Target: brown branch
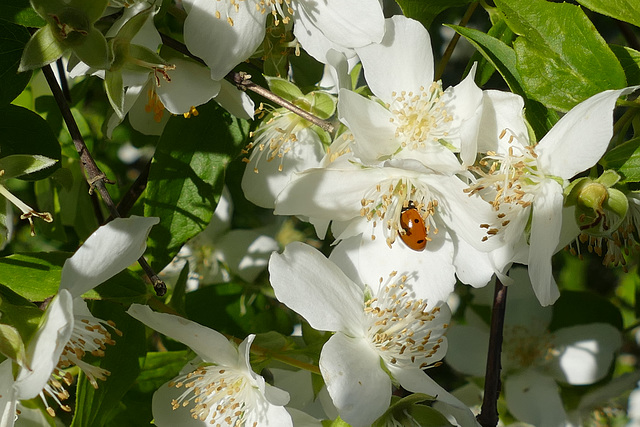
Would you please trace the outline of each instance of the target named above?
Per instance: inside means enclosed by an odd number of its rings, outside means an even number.
[[[448,62],[451,57],[456,46],[460,38],[460,34],[456,32],[453,36],[446,49],[441,60],[440,61],[436,70],[434,80],[437,81],[440,79]],[[475,3],[470,4],[467,10],[463,16],[460,21],[459,26],[466,26],[472,15],[478,5],[478,2],[473,2]]]
[[[334,126],[329,122],[318,117],[286,100],[267,89],[255,83],[250,80],[251,76],[244,72],[238,72],[232,71],[225,76],[227,80],[233,83],[241,90],[249,90],[289,110],[322,129],[330,133],[334,132]],[[166,35],[161,34],[163,44],[195,60],[204,65],[206,65],[201,59],[190,53],[185,45]]]
[[[105,175],[98,167],[88,150],[63,93],[55,78],[52,68],[48,65],[42,68],[43,73],[47,81],[64,120],[75,147],[78,153],[90,187],[90,192],[94,189],[96,189],[109,209],[111,215],[115,218],[120,217],[115,205],[105,185],[108,181]],[[142,256],[138,261],[153,285],[157,295],[162,296],[166,291],[166,286],[164,283],[151,268]]]
[[[497,404],[501,387],[500,372],[501,374],[501,357],[503,337],[504,318],[506,309],[507,287],[502,284],[500,280],[496,279],[492,311],[488,352],[485,379],[484,396],[480,414],[477,417],[477,421],[484,427],[493,427],[497,425],[499,419],[498,415]]]

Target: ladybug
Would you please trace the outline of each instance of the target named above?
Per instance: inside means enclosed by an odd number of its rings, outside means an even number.
[[[421,251],[426,247],[427,239],[427,231],[423,220],[417,208],[411,200],[406,208],[401,209],[400,224],[405,233],[399,232],[400,237],[405,244],[410,248],[416,251]]]

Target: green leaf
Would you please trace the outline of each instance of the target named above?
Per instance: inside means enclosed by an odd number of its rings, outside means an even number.
[[[43,312],[39,309],[31,302],[4,285],[0,285],[0,320],[2,324],[9,325],[16,329],[20,336],[23,342],[27,342],[38,328]]]
[[[148,250],[154,268],[159,271],[175,256],[184,243],[204,229],[210,221],[223,187],[225,170],[228,163],[240,153],[241,148],[245,145],[249,129],[248,123],[232,116],[214,102],[198,107],[199,116],[186,119],[181,116],[175,116],[170,119],[159,141],[150,170],[144,205],[145,216],[158,216],[161,222],[151,230]]]
[[[0,86],[0,105],[8,104],[10,102],[22,92],[27,85],[31,77],[32,72],[18,73],[18,69],[23,51],[30,38],[29,32],[23,27],[6,21],[0,20],[0,79],[2,83]]]
[[[630,23],[640,28],[640,3],[636,0],[577,0],[577,2],[595,12],[612,17],[618,20]]]
[[[337,103],[337,98],[329,94],[322,92],[316,92],[311,92],[305,96],[305,101],[306,99],[310,106],[310,112],[315,115],[322,119],[327,119],[332,116],[335,112]]]
[[[14,254],[0,259],[0,284],[4,285],[22,297],[30,301],[43,301],[58,292],[63,264],[71,254],[66,252],[34,252],[26,254]],[[104,299],[125,304],[145,302],[148,296],[146,287],[140,278],[128,270],[124,270],[91,291],[85,293],[83,297],[89,299]]]
[[[147,353],[142,366],[141,372],[137,380],[137,388],[142,392],[154,392],[161,386],[169,380],[177,376],[180,371],[193,356],[193,352],[189,350],[183,350],[181,351],[172,351],[159,353],[157,352],[151,352]]]
[[[23,52],[18,70],[20,72],[40,68],[55,61],[59,58],[66,52],[67,48],[60,43],[55,36],[50,25],[48,25],[39,29],[31,38],[27,43]]]
[[[0,170],[4,171],[4,173],[0,179],[6,179],[13,178],[32,173],[45,169],[53,165],[58,161],[39,155],[23,155],[17,154],[0,158]]]
[[[46,25],[46,21],[39,16],[31,6],[29,0],[13,0],[9,1],[0,2],[0,19],[15,23],[16,24],[27,27],[42,27]]]
[[[566,112],[578,103],[595,94],[608,89],[618,89],[626,86],[624,71],[617,59],[580,7],[568,4],[558,4],[540,0],[495,0],[511,29],[520,36],[514,43],[518,69],[525,89],[528,95],[550,108]]]
[[[70,188],[62,186],[58,187],[58,199],[60,206],[60,221],[63,225],[68,226],[73,228],[81,240],[85,239],[98,228],[99,225],[95,215],[87,215],[87,212],[93,212],[94,208],[90,197],[88,193],[88,187],[82,170],[78,161],[68,162],[68,169],[71,173],[73,178],[72,185]]]
[[[125,114],[124,109],[124,95],[125,91],[121,70],[105,72],[104,86],[109,101],[116,114],[120,119],[124,119]]]
[[[101,367],[108,370],[111,374],[105,381],[98,380],[98,389],[94,389],[83,374],[78,381],[75,416],[71,425],[75,427],[82,426],[103,426],[112,416],[122,398],[135,381],[140,371],[138,358],[145,354],[145,330],[143,325],[128,315],[123,307],[117,304],[102,302],[94,303],[92,312],[95,317],[105,320],[111,320],[115,322],[117,328],[122,332],[122,337],[112,332],[111,334],[116,343],[112,346],[107,346],[104,358],[99,358]]]
[[[525,102],[525,111],[526,117],[534,131],[537,138],[540,140],[558,119],[555,113],[546,109],[542,104],[528,98],[524,88],[522,79],[516,65],[516,56],[513,49],[500,40],[484,33],[480,31],[469,28],[451,25],[450,27],[467,39],[494,68],[500,73],[512,92],[523,97]]]
[[[24,108],[12,105],[0,108],[0,136],[0,158],[17,154],[39,155],[59,161],[54,165],[42,171],[20,177],[25,180],[37,180],[42,179],[52,174],[58,169],[61,158],[60,146],[55,136],[44,119],[37,114]]]
[[[481,52],[475,52],[470,59],[468,69],[474,62],[478,63],[475,81],[481,87],[487,83],[496,70],[496,69],[492,62],[485,58]],[[496,21],[486,34],[502,42],[508,46],[510,46],[516,36],[509,28],[503,18]],[[479,51],[480,46],[472,42]],[[485,53],[490,55],[490,50]],[[465,28],[463,27],[455,27],[458,28]],[[463,35],[460,31],[459,34]]]
[[[607,153],[599,162],[605,169],[613,169],[622,175],[621,183],[630,182],[636,182],[640,181],[640,137],[629,140],[616,147]]]
[[[472,3],[472,0],[432,0],[428,1],[420,0],[396,0],[403,12],[404,16],[420,21],[428,29],[437,15],[450,8],[463,6]]]
[[[609,46],[620,62],[621,66],[623,67],[628,85],[636,85],[640,84],[640,52],[636,50],[623,46],[613,45]]]

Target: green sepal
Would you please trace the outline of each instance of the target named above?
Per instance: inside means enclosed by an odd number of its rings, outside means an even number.
[[[50,25],[48,25],[35,32],[30,40],[26,44],[18,70],[20,72],[40,68],[55,61],[65,53],[66,49],[55,36]]]
[[[10,359],[15,361],[22,366],[26,366],[25,347],[24,343],[15,327],[4,324],[0,324],[0,353]]]
[[[74,53],[78,56],[78,58],[91,67],[98,69],[108,69],[111,61],[110,60],[109,50],[107,46],[107,42],[104,36],[100,31],[93,27],[92,27],[87,35],[83,37],[84,41],[73,48]]]
[[[0,178],[1,180],[18,177],[27,174],[33,173],[47,168],[55,164],[57,160],[38,155],[27,155],[20,154],[16,155],[10,155],[0,159],[0,171],[4,171],[4,173]]]
[[[277,77],[264,76],[269,85],[270,90],[277,95],[293,103],[294,103],[305,96],[300,89],[296,85],[292,83],[287,80]]]
[[[336,97],[324,92],[315,92],[311,92],[303,97],[308,104],[310,112],[321,119],[325,120],[332,116],[336,112],[337,99]]]
[[[106,94],[109,101],[117,116],[122,120],[125,115],[124,108],[125,90],[121,71],[107,71],[105,74],[104,85]]]

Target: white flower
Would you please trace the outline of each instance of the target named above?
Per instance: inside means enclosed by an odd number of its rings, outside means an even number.
[[[105,344],[115,344],[105,326],[119,334],[113,323],[94,318],[80,296],[134,263],[144,252],[149,229],[160,220],[156,218],[133,217],[116,219],[96,230],[64,265],[58,294],[52,301],[43,316],[42,324],[31,340],[27,349],[27,366],[21,367],[14,381],[12,374],[10,359],[0,364],[0,408],[4,413],[0,415],[1,427],[13,425],[17,400],[29,400],[39,395],[52,416],[56,413],[47,402],[45,395],[51,397],[63,410],[70,411],[69,407],[62,403],[69,395],[62,384],[71,385],[71,374],[61,371],[75,364],[83,371],[93,386],[97,388],[97,379],[105,380],[109,372],[81,360],[87,352],[97,356],[103,356]]]
[[[579,385],[593,384],[606,376],[614,357],[621,344],[621,334],[615,327],[604,323],[592,323],[563,328],[550,332],[548,328],[553,311],[552,307],[541,307],[534,297],[524,268],[513,268],[511,274],[514,284],[510,285],[505,320],[502,356],[503,383],[508,409],[519,420],[538,426],[554,426],[569,425],[569,420],[559,393],[558,382]],[[489,338],[489,327],[469,310],[466,317],[467,325],[452,326],[448,334],[450,348],[445,361],[458,371],[478,377],[485,376],[486,357]],[[487,297],[486,305],[490,305],[488,292]],[[481,299],[473,304],[484,304]]]
[[[444,336],[451,314],[446,304],[427,309],[427,302],[413,299],[410,288],[411,278],[401,276],[374,283],[369,296],[369,290],[353,282],[334,264],[316,250],[301,243],[295,242],[288,245],[283,254],[273,254],[269,266],[272,286],[278,299],[305,318],[315,330],[336,332],[323,347],[320,357],[320,368],[329,393],[343,420],[356,427],[369,425],[385,412],[390,403],[392,380],[389,373],[401,382],[404,376],[426,376],[423,370],[440,360],[447,351],[447,342]]]
[[[249,283],[254,282],[260,273],[266,269],[269,257],[273,251],[278,250],[279,246],[275,239],[271,236],[275,231],[265,227],[257,229],[230,229],[233,210],[233,205],[230,193],[225,186],[210,222],[204,230],[184,245],[174,259],[162,271],[160,275],[169,284],[175,284],[181,271],[188,262],[189,266],[189,277],[187,281],[187,290],[193,290],[202,285],[230,282],[234,275]]]
[[[302,0],[247,0],[243,1],[231,0],[210,1],[206,0],[184,0],[183,4],[188,15],[185,21],[184,31],[185,43],[191,52],[204,60],[211,69],[211,75],[214,80],[220,80],[238,64],[251,56],[262,42],[264,38],[266,21],[269,14],[286,23],[293,17],[294,23],[294,34],[305,49],[318,60],[323,61],[328,48],[343,50],[381,41],[384,29],[384,20],[379,0],[351,0],[347,1],[335,0],[324,1]]]
[[[473,81],[475,69],[457,86],[443,91],[441,81],[433,82],[434,66],[429,35],[425,28],[418,22],[402,16],[395,16],[386,20],[386,30],[383,42],[355,49],[362,62],[367,82],[371,90],[384,104],[364,98],[354,92],[343,89],[339,95],[339,117],[353,133],[355,140],[353,147],[354,154],[365,165],[392,158],[415,159],[432,169],[448,174],[460,172],[461,166],[453,151],[460,152],[464,164],[473,164],[476,154],[476,135],[482,107],[482,92]]]
[[[346,239],[353,236],[362,236],[353,249],[359,252],[354,258],[365,281],[374,276],[376,280],[394,270],[418,271],[418,285],[413,288],[419,297],[433,302],[447,299],[455,284],[455,273],[464,282],[477,287],[486,285],[494,271],[487,254],[473,248],[467,241],[479,241],[484,236],[479,224],[494,217],[490,207],[478,197],[468,197],[463,192],[467,185],[457,177],[435,173],[416,161],[406,159],[388,161],[377,167],[364,167],[349,160],[348,156],[342,156],[328,168],[311,170],[301,173],[277,196],[275,213],[301,215],[317,220],[333,221],[332,230],[337,239]],[[402,224],[403,209],[409,207],[410,202],[414,204],[425,226],[426,248],[418,252],[401,241],[404,231]]]
[[[216,423],[232,425],[254,425],[283,427],[292,426],[291,418],[283,405],[288,402],[288,394],[266,383],[262,377],[254,373],[249,362],[249,349],[255,335],[248,336],[237,348],[222,334],[191,321],[174,315],[153,312],[148,306],[133,304],[128,311],[130,315],[152,328],[189,346],[199,356],[188,365],[189,372],[176,378],[162,386],[153,396],[153,413],[155,423],[159,426],[194,425],[210,426]]]
[[[613,134],[612,121],[612,112],[618,97],[631,92],[638,87],[617,90],[610,90],[595,95],[576,106],[564,116],[557,123],[537,145],[530,145],[526,125],[522,116],[523,100],[518,96],[488,90],[484,97],[483,124],[480,128],[479,141],[480,149],[488,154],[477,170],[480,177],[472,188],[472,193],[478,193],[491,203],[498,215],[494,220],[482,226],[488,231],[485,239],[492,240],[497,233],[503,241],[503,249],[496,253],[497,270],[505,271],[513,261],[528,264],[532,285],[541,305],[551,305],[560,295],[551,272],[551,255],[577,235],[577,226],[564,230],[572,235],[561,238],[563,211],[563,192],[570,178],[594,165],[603,155]],[[564,215],[566,220],[574,222],[572,216]],[[530,219],[530,233],[525,233]]]

